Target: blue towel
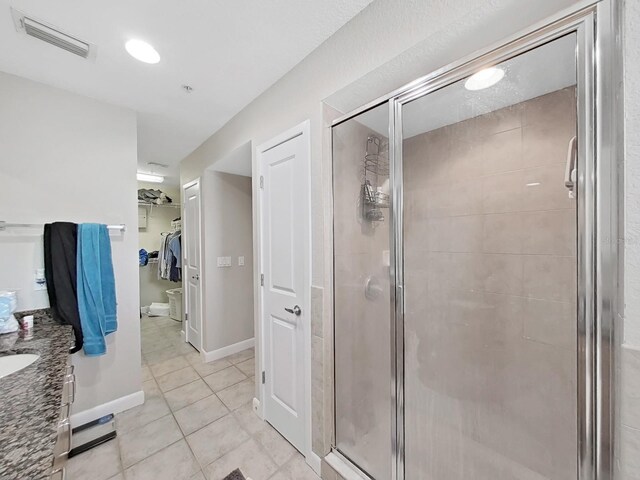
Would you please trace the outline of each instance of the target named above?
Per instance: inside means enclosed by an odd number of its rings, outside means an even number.
[[[83,348],[86,356],[96,356],[106,354],[105,336],[117,330],[115,282],[112,260],[110,239],[106,225],[96,224],[79,224],[78,228],[77,245],[77,284],[78,306],[84,339]]]

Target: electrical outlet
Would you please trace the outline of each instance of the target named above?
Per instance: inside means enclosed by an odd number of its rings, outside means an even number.
[[[45,276],[44,271],[44,269],[37,269],[34,278],[35,283],[34,290],[38,291],[45,290],[47,289]]]

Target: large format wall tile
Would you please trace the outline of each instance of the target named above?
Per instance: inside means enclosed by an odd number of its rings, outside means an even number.
[[[404,143],[404,239],[405,387],[407,471],[420,472],[421,478],[567,479],[575,478],[575,462],[566,461],[577,454],[576,435],[576,247],[576,200],[570,199],[563,178],[568,144],[575,131],[575,106],[572,89],[567,89],[408,139]],[[358,315],[358,306],[349,312]]]
[[[491,136],[479,148],[483,150],[482,161],[478,163],[482,166],[482,173],[488,175],[518,170],[522,168],[522,158],[523,152],[522,143],[522,132],[520,128],[504,131]]]

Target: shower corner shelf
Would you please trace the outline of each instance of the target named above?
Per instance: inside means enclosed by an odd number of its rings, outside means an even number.
[[[362,199],[363,217],[367,220],[373,222],[384,222],[385,216],[382,209],[389,208],[389,194],[384,192],[383,186],[386,180],[388,185],[389,170],[388,149],[388,143],[383,140],[374,134],[370,134],[367,138],[365,149],[363,172],[363,180],[361,192]]]

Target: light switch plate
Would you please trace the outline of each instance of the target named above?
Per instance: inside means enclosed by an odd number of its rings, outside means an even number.
[[[244,266],[245,264],[245,257],[243,256],[239,256],[238,259],[238,265],[240,266]]]
[[[227,267],[231,267],[231,265],[232,257],[228,256],[223,256],[225,257],[217,257],[217,266],[218,268]]]

